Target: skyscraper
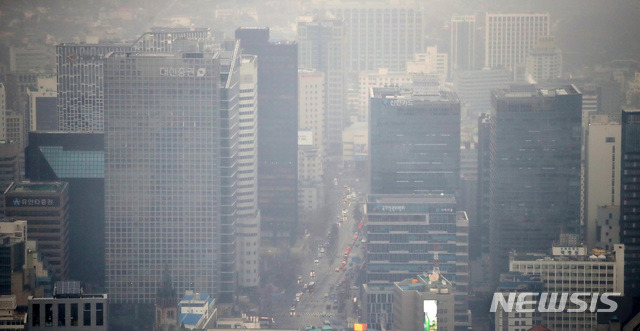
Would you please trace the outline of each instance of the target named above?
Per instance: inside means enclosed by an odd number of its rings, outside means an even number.
[[[67,132],[88,132],[103,131],[104,125],[104,102],[103,79],[103,57],[110,52],[123,52],[130,49],[130,45],[118,43],[86,44],[70,44],[64,43],[56,46],[58,83],[57,90],[57,107],[59,130]]]
[[[116,303],[152,303],[164,268],[168,268],[178,293],[190,288],[201,293],[213,293],[223,301],[231,300],[235,291],[235,238],[238,119],[238,103],[240,58],[238,44],[229,53],[113,53],[105,59],[104,77],[105,105],[105,205],[106,240],[106,282],[110,297]]]
[[[102,42],[97,44],[81,43],[63,43],[56,46],[58,88],[58,100],[57,104],[59,127],[61,131],[70,132],[88,132],[103,131],[104,125],[103,58],[109,52],[125,52],[129,51],[144,52],[172,52],[175,39],[191,39],[204,40],[211,37],[211,30],[207,28],[167,28],[155,27],[146,32],[133,43],[124,43]]]
[[[258,180],[257,163],[257,143],[258,136],[257,127],[258,113],[257,96],[259,92],[257,84],[257,57],[253,55],[243,55],[241,60],[240,75],[239,134],[238,142],[240,146],[238,153],[238,209],[237,232],[238,284],[242,287],[255,287],[259,286],[260,228],[260,212],[258,208],[257,185]]]
[[[640,235],[640,199],[638,193],[640,190],[640,153],[640,110],[636,109],[622,110],[621,157],[622,161],[621,170],[621,190],[620,199],[621,203],[620,218],[620,237],[621,243],[625,245],[625,294],[635,298],[640,297],[640,245],[639,241]]]
[[[329,18],[318,16],[300,18],[297,27],[297,38],[299,45],[298,56],[299,60],[298,67],[308,69],[314,69],[324,73],[326,115],[325,116],[326,133],[324,134],[327,146],[335,152],[340,152],[342,132],[345,120],[346,84],[346,55],[347,50],[346,27],[343,19]]]
[[[525,14],[495,14],[487,13],[485,24],[485,67],[495,68],[499,67],[503,67],[513,72],[515,77],[523,76],[523,66],[529,51],[532,48],[538,43],[540,37],[549,35],[549,13]]]
[[[621,127],[619,123],[609,122],[606,114],[592,118],[586,129],[585,148],[584,185],[585,183],[584,198],[585,205],[584,216],[585,243],[589,247],[594,247],[598,239],[597,219],[599,206],[620,206],[621,144]]]
[[[80,281],[87,285],[100,287],[104,286],[105,245],[104,230],[104,138],[102,133],[74,132],[30,132],[28,145],[25,151],[25,177],[31,181],[64,181],[68,183],[69,191],[68,241],[69,245],[69,278]]]
[[[376,194],[445,193],[454,194],[459,188],[460,148],[460,103],[455,93],[435,90],[424,93],[418,90],[414,76],[414,90],[409,90],[398,88],[373,88],[371,103],[369,135],[370,135],[371,179],[371,193]]]
[[[490,254],[494,272],[500,273],[506,270],[510,251],[546,252],[561,232],[578,233],[580,212],[581,142],[581,93],[573,86],[565,86],[552,89],[537,89],[532,86],[513,86],[507,89],[497,89],[492,92],[492,102],[495,110],[491,123],[494,127],[491,131],[491,167]],[[498,281],[496,274],[492,281]]]
[[[295,234],[297,223],[297,212],[298,206],[297,183],[298,85],[297,44],[293,42],[269,42],[269,28],[238,28],[235,33],[236,39],[240,40],[244,54],[258,55],[258,105],[260,114],[258,120],[258,201],[261,212],[261,234],[263,238],[282,239],[292,239]]]
[[[393,71],[399,71],[404,70],[406,61],[412,60],[415,53],[421,53],[425,51],[425,42],[426,38],[424,12],[412,6],[393,4],[383,1],[378,4],[355,2],[330,3],[323,11],[327,11],[336,17],[344,19],[347,29],[347,38],[348,42],[347,55],[348,59],[346,66],[348,71],[355,73],[365,70],[376,70],[380,68],[387,68]]]
[[[449,76],[453,77],[454,73],[460,70],[470,70],[475,69],[475,39],[476,19],[475,15],[467,15],[463,16],[453,16],[451,19],[451,43],[450,60],[449,58],[450,65]]]

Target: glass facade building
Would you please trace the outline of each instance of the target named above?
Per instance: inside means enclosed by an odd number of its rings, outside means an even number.
[[[239,48],[235,43],[229,53],[148,53],[112,54],[105,59],[105,213],[106,235],[106,285],[113,303],[152,303],[164,268],[168,268],[178,293],[191,289],[203,293],[211,293],[223,301],[231,300],[235,292],[235,239],[238,108],[239,78]]]
[[[640,193],[640,110],[636,109],[631,110],[622,110],[622,132],[621,153],[622,161],[621,176],[620,237],[621,243],[625,245],[625,294],[636,298],[640,297]]]
[[[298,45],[294,42],[269,42],[269,28],[238,28],[234,36],[241,41],[241,46],[245,54],[257,55],[258,79],[258,94],[257,101],[259,112],[257,123],[258,129],[258,202],[261,213],[261,234],[263,238],[292,240],[296,232],[298,217],[297,173],[298,175],[297,152],[298,127]]]
[[[69,275],[70,279],[78,280],[89,286],[104,287],[104,138],[102,133],[60,132],[29,132],[29,144],[25,150],[25,177],[32,181],[66,181],[69,186],[69,214],[68,218],[69,246]]]
[[[460,102],[453,92],[439,92],[435,95],[419,96],[412,92],[398,88],[374,88],[370,104],[370,125],[369,129],[371,166],[371,193],[376,194],[444,193],[453,194],[458,190],[460,173]]]
[[[490,254],[495,274],[491,278],[497,282],[499,273],[507,270],[509,252],[513,250],[524,252],[546,252],[560,233],[579,233],[580,218],[581,138],[581,120],[582,94],[573,86],[565,86],[552,89],[539,89],[528,85],[492,90],[492,103],[495,109],[491,120],[490,154],[491,158],[490,213]]]

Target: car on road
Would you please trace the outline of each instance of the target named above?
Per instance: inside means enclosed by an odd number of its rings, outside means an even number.
[[[339,268],[337,266],[334,270],[335,272],[339,272]]]
[[[318,265],[319,264],[319,260],[317,258],[315,261],[314,259],[314,264]]]

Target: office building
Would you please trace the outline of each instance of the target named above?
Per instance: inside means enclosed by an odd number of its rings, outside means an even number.
[[[56,46],[57,64],[57,79],[58,83],[57,90],[57,108],[59,129],[66,132],[78,131],[84,132],[104,131],[104,102],[103,79],[103,57],[110,52],[124,52],[130,50],[130,45],[115,43],[88,44],[63,43]]]
[[[446,193],[453,194],[459,189],[460,145],[460,103],[455,93],[433,89],[429,85],[425,91],[414,79],[413,90],[398,88],[386,88],[372,89],[370,119],[369,127],[371,167],[371,192],[375,194]]]
[[[561,78],[562,72],[562,53],[555,44],[555,40],[553,36],[541,36],[535,46],[529,50],[526,60],[525,69],[525,77],[528,82],[534,84]]]
[[[606,206],[620,206],[621,135],[621,124],[613,122],[609,122],[607,116],[594,117],[586,129],[585,150],[584,183],[585,187],[584,192],[585,211],[584,218],[585,242],[590,247],[595,247],[598,236],[596,221],[599,207]]]
[[[313,146],[319,149],[323,152],[326,150],[325,138],[326,118],[326,100],[324,97],[326,93],[325,84],[325,74],[319,71],[312,69],[298,69],[298,128],[311,133],[311,140],[304,141],[303,144]],[[339,133],[342,134],[342,128]]]
[[[531,303],[524,303],[522,308],[532,310],[528,312],[521,312],[513,310],[507,311],[500,304],[496,308],[494,319],[495,331],[528,331],[535,325],[539,325],[542,320],[540,312],[536,310],[536,302]],[[514,294],[518,295],[521,293],[539,293],[543,290],[544,285],[539,274],[525,274],[514,272],[512,273],[504,273],[500,275],[500,282],[495,292],[500,294],[507,303],[509,300],[509,296]]]
[[[439,53],[437,46],[426,47],[425,53],[415,53],[414,56],[413,61],[406,61],[406,72],[413,74],[420,74],[437,75],[439,84],[443,84],[447,78],[449,69],[449,57],[447,53]]]
[[[346,25],[344,19],[332,18],[321,16],[313,16],[309,17],[301,17],[297,24],[298,58],[298,68],[305,68],[314,69],[323,74],[323,84],[325,112],[324,118],[326,147],[335,154],[340,152],[342,132],[346,118],[345,114],[346,92],[346,68],[347,52]]]
[[[100,133],[76,132],[29,132],[29,141],[25,153],[25,177],[32,181],[63,181],[68,183],[69,193],[68,235],[69,245],[69,278],[80,281],[88,287],[104,287],[105,248],[104,225],[104,135]]]
[[[0,140],[5,140],[6,138],[6,117],[7,113],[6,96],[6,89],[3,83],[0,82]]]
[[[58,98],[57,105],[59,129],[66,132],[89,132],[104,131],[104,86],[103,68],[104,56],[112,52],[173,52],[174,41],[190,39],[203,40],[211,36],[210,29],[206,28],[169,28],[153,27],[132,43],[109,42],[93,43],[63,43],[56,46],[57,66]],[[178,41],[175,45],[181,45]]]
[[[476,19],[475,15],[464,15],[462,16],[452,16],[451,21],[450,62],[449,78],[455,76],[455,72],[475,69],[476,44],[475,46],[476,37],[475,33],[476,27]]]
[[[238,142],[241,147],[238,152],[238,182],[237,233],[238,283],[242,288],[257,287],[259,283],[260,231],[260,212],[258,208],[257,183],[258,179],[257,168],[257,144],[258,134],[257,129],[258,113],[257,96],[259,92],[257,84],[257,59],[255,55],[242,55],[240,67],[240,86],[239,117],[240,125],[238,131],[239,137]]]
[[[27,329],[32,330],[98,330],[108,330],[108,301],[107,294],[88,294],[83,292],[83,289],[78,281],[60,281],[55,284],[54,292],[52,297],[29,297]]]
[[[556,293],[566,293],[570,296],[574,293],[615,293],[626,294],[624,283],[625,259],[625,245],[615,243],[613,251],[606,251],[594,248],[590,254],[585,246],[559,242],[553,245],[551,254],[538,254],[522,252],[513,254],[510,259],[509,272],[539,275],[545,292]],[[564,330],[569,329],[592,330],[596,329],[597,323],[596,313],[588,310],[584,312],[569,312],[565,310],[559,312],[545,312],[541,314],[542,324],[553,330]],[[583,295],[582,299],[590,307],[592,298]],[[576,307],[571,304],[567,309]]]
[[[11,141],[0,140],[0,189],[3,193],[12,182],[18,181],[20,176],[19,167],[19,159],[20,151],[19,146]],[[0,203],[0,217],[4,216],[4,197]]]
[[[27,95],[29,100],[28,105],[28,116],[29,120],[27,124],[28,126],[28,131],[58,130],[57,105],[57,94],[56,77],[49,77],[47,78],[38,78],[37,88],[34,89],[30,88],[27,91]]]
[[[163,268],[168,268],[178,291],[190,289],[205,293],[214,293],[224,302],[234,297],[237,279],[235,275],[236,253],[237,164],[239,115],[240,61],[239,46],[235,43],[227,50],[215,53],[197,52],[152,54],[140,53],[113,53],[105,59],[104,79],[105,103],[105,174],[106,284],[112,303],[153,303]],[[146,86],[140,91],[133,86]]]
[[[69,208],[69,191],[67,182],[38,182],[22,181],[13,183],[4,191],[5,207],[5,214],[8,219],[27,220],[29,239],[37,241],[38,248],[44,258],[52,267],[55,272],[57,279],[65,280],[68,276],[69,266],[69,226],[68,222]]]
[[[573,86],[566,86],[553,89],[537,89],[532,86],[512,86],[511,88],[492,90],[492,102],[495,110],[491,123],[491,141],[490,230],[490,252],[494,283],[500,273],[506,271],[509,252],[513,250],[524,252],[546,252],[560,233],[578,233],[580,212],[581,146],[581,93]]]
[[[460,99],[465,116],[463,118],[475,121],[480,113],[489,113],[491,109],[491,90],[498,88],[508,88],[513,81],[512,75],[507,69],[498,69],[484,68],[476,70],[461,70],[457,71],[453,78],[453,88]]]
[[[238,28],[235,33],[236,40],[240,40],[244,54],[258,55],[258,104],[260,114],[258,120],[258,203],[261,213],[261,234],[263,238],[273,239],[272,243],[287,242],[296,234],[298,209],[297,176],[298,92],[298,45],[294,42],[269,42],[269,28]]]
[[[438,330],[445,331],[451,331],[455,330],[454,306],[454,292],[453,285],[434,267],[435,270],[428,274],[426,272],[412,279],[407,279],[400,282],[395,282],[393,290],[393,317],[394,329],[398,330],[415,331],[431,330],[434,325]]]
[[[502,67],[512,72],[516,78],[524,75],[523,70],[526,58],[530,51],[538,42],[540,37],[549,35],[550,27],[550,18],[548,13],[515,14],[503,14],[487,13],[485,19],[485,67],[494,68]]]
[[[369,167],[368,166],[367,162],[369,158],[369,137],[368,126],[366,122],[356,122],[343,130],[343,153],[342,157],[344,166],[351,169],[358,169],[359,171],[366,172]],[[364,173],[366,179],[369,174]]]
[[[368,242],[366,246],[365,265],[366,282],[370,288],[380,285],[385,293],[391,290],[390,283],[412,279],[434,268],[435,255],[439,254],[438,266],[442,275],[453,284],[455,305],[454,316],[457,325],[467,325],[469,316],[468,304],[469,266],[468,262],[469,222],[465,212],[458,211],[455,197],[451,195],[432,194],[428,195],[418,194],[373,194],[367,196],[366,211],[366,235]],[[380,320],[381,316],[375,313],[375,307],[367,307],[367,323],[374,323]]]
[[[337,18],[343,19],[347,28],[346,32],[348,42],[346,67],[349,72],[356,73],[365,70],[376,70],[380,68],[387,68],[392,71],[400,71],[405,70],[406,61],[410,61],[415,53],[421,53],[425,51],[425,44],[426,36],[424,11],[412,6],[382,1],[376,4],[351,1],[353,2],[333,2],[325,4],[325,7],[317,11],[328,12]]]
[[[596,236],[595,247],[601,248],[607,251],[612,250],[616,244],[620,243],[620,206],[612,206],[604,205],[598,207],[595,220],[596,230]]]
[[[0,295],[12,295],[12,280],[14,272],[21,272],[25,264],[26,252],[26,237],[18,237],[7,234],[2,231],[0,234]],[[3,221],[0,225],[4,231],[4,226]],[[17,233],[22,234],[22,231]]]
[[[405,71],[390,71],[384,67],[375,71],[363,71],[359,73],[359,84],[358,118],[357,116],[358,121],[368,123],[369,119],[370,101],[371,88],[392,87],[408,87],[412,86],[412,76]]]
[[[35,72],[51,74],[55,72],[55,52],[52,46],[48,45],[38,44],[38,46],[33,45],[27,46],[9,46],[9,71],[14,72]]]
[[[640,297],[640,243],[637,241],[640,236],[640,198],[638,194],[640,190],[640,186],[636,183],[640,182],[640,141],[640,110],[634,109],[622,110],[621,145],[621,181],[620,204],[620,242],[625,245],[626,250],[625,254],[626,258],[625,273],[625,291],[629,296],[636,297]]]
[[[5,330],[11,331],[16,330],[24,330],[27,323],[27,314],[22,309],[18,310],[18,306],[15,295],[0,295],[0,329]]]

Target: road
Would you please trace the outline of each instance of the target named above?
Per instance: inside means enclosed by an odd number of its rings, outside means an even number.
[[[277,328],[302,329],[307,326],[321,326],[328,320],[333,326],[346,327],[347,321],[352,320],[351,303],[353,295],[348,291],[355,280],[356,274],[355,270],[362,258],[363,252],[362,238],[358,229],[359,221],[354,220],[353,210],[357,202],[361,197],[356,193],[356,198],[348,196],[357,189],[345,185],[357,184],[352,178],[338,179],[338,184],[332,187],[333,202],[336,206],[335,210],[329,221],[327,235],[322,238],[305,237],[303,245],[305,253],[299,264],[298,273],[299,284],[295,284],[288,289],[277,307],[271,307]],[[333,224],[338,224],[337,236],[331,241],[330,229]],[[315,283],[313,291],[305,290],[305,286],[311,282]],[[303,293],[298,302],[296,299],[297,293]],[[343,217],[343,210],[347,213]],[[324,248],[324,255],[320,252]]]

